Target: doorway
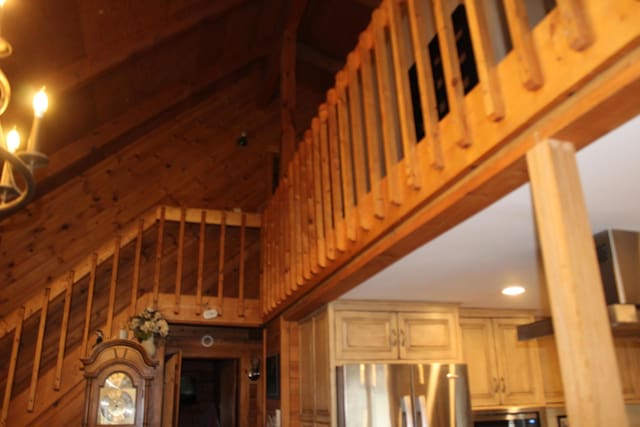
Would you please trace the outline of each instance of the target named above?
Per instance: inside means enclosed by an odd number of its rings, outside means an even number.
[[[238,389],[239,359],[182,359],[179,406],[180,404],[178,423],[179,427],[237,427]]]

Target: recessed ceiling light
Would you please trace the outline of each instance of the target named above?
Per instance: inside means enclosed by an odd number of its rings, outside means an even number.
[[[520,286],[508,286],[503,289],[502,292],[503,295],[512,296],[523,294],[526,290],[524,287]]]

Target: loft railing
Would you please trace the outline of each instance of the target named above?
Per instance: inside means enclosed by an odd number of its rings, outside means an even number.
[[[547,2],[464,0],[383,0],[336,79],[291,161],[284,177],[263,215],[262,311],[268,320],[360,255],[365,249],[391,233],[394,227],[461,179],[500,148],[516,139],[573,93],[590,82],[621,55],[637,47],[640,39],[640,9],[636,1],[562,0]]]
[[[171,322],[245,326],[259,326],[262,322],[258,291],[249,280],[258,283],[257,273],[248,278],[246,272],[257,272],[261,220],[260,215],[253,213],[178,208],[162,206],[144,215],[90,255],[87,260],[74,267],[0,322],[0,343],[9,356],[0,379],[0,392],[4,390],[0,415],[0,425],[26,425],[68,392],[72,392],[83,378],[78,361],[90,353],[95,330],[103,330],[105,339],[117,338],[119,330],[125,326],[128,318],[148,306],[154,306]],[[218,317],[203,316],[206,309],[215,309]],[[254,265],[246,269],[247,261]]]

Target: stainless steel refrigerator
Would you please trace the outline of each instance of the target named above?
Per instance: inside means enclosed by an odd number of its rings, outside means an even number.
[[[343,427],[473,427],[466,364],[434,364],[348,364],[337,368],[336,380],[338,391],[338,426]]]

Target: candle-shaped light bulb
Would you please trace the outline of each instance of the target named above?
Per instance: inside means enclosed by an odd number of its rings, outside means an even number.
[[[44,87],[39,91],[38,91],[34,97],[33,102],[33,106],[36,117],[42,118],[44,114],[48,108],[48,98]]]
[[[14,126],[14,128],[13,129],[9,131],[6,137],[6,143],[8,151],[14,154],[19,147],[20,145],[20,135]]]

